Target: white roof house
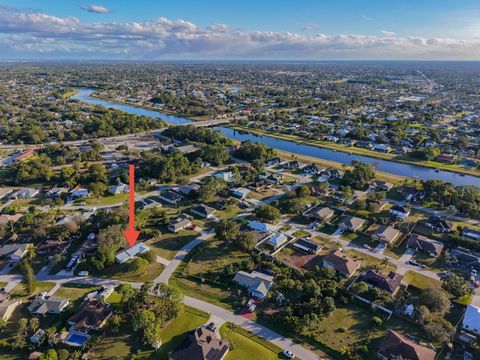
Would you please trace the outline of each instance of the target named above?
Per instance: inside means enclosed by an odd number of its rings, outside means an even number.
[[[462,324],[462,329],[480,336],[480,307],[477,307],[472,305],[468,305],[466,309],[465,315]]]
[[[257,221],[253,220],[255,221],[249,221],[248,223],[248,227],[252,230],[258,231],[264,233],[269,233],[275,230],[275,226],[274,226],[270,224],[264,223]]]
[[[141,242],[139,243],[138,243],[134,246],[128,249],[122,251],[116,255],[116,262],[120,264],[126,263],[128,261],[132,259],[136,256],[144,253],[150,250],[150,247],[149,247],[142,242]]]
[[[288,241],[288,239],[286,235],[280,232],[276,232],[269,240],[268,238],[268,244],[272,246],[276,249],[280,247],[286,242]]]

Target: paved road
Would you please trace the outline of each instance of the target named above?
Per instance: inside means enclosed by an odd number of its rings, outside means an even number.
[[[214,235],[214,230],[208,231],[203,231],[202,229],[201,235],[184,246],[175,256],[169,263],[159,276],[154,280],[154,283],[163,283],[168,284],[168,281],[177,268],[188,253],[191,250],[205,240]]]
[[[217,306],[185,295],[184,300],[185,305],[207,312],[216,317],[232,323],[245,329],[260,337],[265,339],[284,350],[290,350],[299,358],[303,360],[318,360],[322,358],[313,352],[269,329],[240,315],[236,315],[230,311]]]

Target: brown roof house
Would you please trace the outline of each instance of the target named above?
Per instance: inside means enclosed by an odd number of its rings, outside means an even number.
[[[394,331],[390,330],[385,336],[377,353],[377,358],[384,360],[395,360],[399,359],[406,360],[434,360],[436,356],[436,352],[428,347],[420,345]]]
[[[217,338],[215,332],[205,327],[200,327],[187,337],[181,346],[170,355],[170,360],[224,360],[229,350],[229,342]]]
[[[365,282],[370,286],[375,287],[381,290],[383,290],[393,295],[397,292],[403,279],[403,275],[394,272],[390,272],[387,276],[376,272],[372,270],[368,270],[368,271],[360,276],[359,280]]]
[[[401,232],[391,226],[381,225],[375,231],[372,235],[372,239],[386,243],[392,243],[399,237],[400,233]]]
[[[70,319],[68,319],[68,324],[72,326],[73,330],[81,332],[86,333],[90,330],[98,330],[104,326],[108,319],[112,316],[113,312],[109,304],[102,303],[96,300],[90,300],[83,303],[82,305]]]
[[[348,216],[339,222],[338,227],[342,230],[347,230],[352,232],[356,232],[357,231],[365,224],[366,220],[356,217],[352,216]]]
[[[319,220],[323,222],[328,221],[334,214],[334,210],[328,207],[323,207],[317,210],[313,213],[315,217]]]
[[[444,245],[441,243],[428,238],[422,235],[416,234],[411,234],[407,242],[407,247],[427,254],[433,257],[440,255],[443,249]]]
[[[328,253],[323,259],[323,266],[332,268],[348,278],[350,278],[356,271],[360,265],[359,263],[346,257],[338,250]]]

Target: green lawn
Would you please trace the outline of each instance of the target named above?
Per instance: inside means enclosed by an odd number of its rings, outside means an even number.
[[[77,204],[81,202],[85,202],[89,205],[111,205],[122,202],[127,201],[129,196],[126,192],[125,194],[121,194],[115,195],[105,196],[97,198],[92,197],[84,199],[80,199],[74,203]]]
[[[209,270],[213,272],[220,272],[228,265],[237,262],[241,262],[248,259],[249,255],[240,251],[236,251],[230,250],[217,241],[208,241],[201,244],[192,250],[186,258],[184,262],[180,264],[170,281],[170,285],[180,288],[185,294],[217,305],[231,310],[237,306],[239,300],[232,291],[229,284],[221,283],[213,283],[205,280],[205,273]]]
[[[354,249],[351,249],[346,252],[349,257],[353,260],[360,262],[361,266],[360,270],[362,271],[367,269],[371,269],[371,268],[379,270],[383,272],[396,271],[396,266],[388,261],[387,265],[384,260],[375,257],[361,252]]]
[[[442,284],[440,281],[433,279],[429,277],[416,272],[412,270],[408,270],[405,274],[404,278],[403,279],[406,283],[416,287],[420,289],[427,289],[433,287],[441,286]]]
[[[143,274],[139,274],[135,272],[128,271],[128,265],[126,264],[121,265],[117,264],[114,264],[106,269],[102,270],[101,276],[117,280],[131,282],[142,282],[151,281],[160,275],[164,268],[164,265],[154,262],[149,264]]]
[[[78,284],[65,284],[57,290],[53,295],[62,298],[72,300],[76,300],[84,297],[88,293],[95,291],[99,286],[86,286]]]
[[[216,217],[223,220],[224,219],[229,219],[233,218],[243,211],[236,205],[231,205],[226,208],[227,209],[217,211],[215,214]]]
[[[165,233],[160,236],[147,241],[146,244],[151,247],[151,250],[155,252],[155,254],[166,259],[172,259],[181,248],[193,240],[198,237],[199,233],[193,230],[186,230],[175,233]]]
[[[229,341],[232,347],[225,360],[251,360],[256,359],[269,360],[280,359],[279,355],[282,351],[282,349],[271,343],[239,327],[231,329],[228,324],[224,324],[220,329],[220,333],[223,339]]]
[[[124,360],[131,359],[133,354],[137,354],[136,358],[149,359],[168,360],[169,353],[180,345],[188,333],[207,322],[209,315],[203,312],[187,307],[183,311],[178,317],[167,324],[160,332],[162,343],[161,348],[157,351],[150,349],[139,349],[136,337],[130,334],[123,333],[117,336],[107,336],[95,347],[95,359],[101,360],[114,359],[122,359]]]
[[[32,294],[27,294],[23,284],[21,283],[17,285],[12,289],[11,293],[11,297],[15,299],[21,298],[21,299],[25,300],[39,294],[43,292],[47,292],[54,287],[55,283],[51,282],[35,282],[35,288]]]

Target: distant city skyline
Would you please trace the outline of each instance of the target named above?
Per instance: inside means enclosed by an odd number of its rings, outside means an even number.
[[[71,1],[45,0],[41,2],[30,0],[3,0],[0,5],[0,59],[70,59],[115,60],[473,60],[480,60],[480,4],[474,0],[449,1],[445,0],[389,1],[374,0],[324,1],[249,1],[236,2],[206,1],[153,2],[144,0],[131,1]]]

